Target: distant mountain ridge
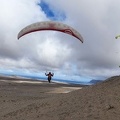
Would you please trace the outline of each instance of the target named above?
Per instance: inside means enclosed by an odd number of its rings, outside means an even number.
[[[88,83],[95,84],[102,82],[104,80],[96,80],[94,79],[92,80]]]

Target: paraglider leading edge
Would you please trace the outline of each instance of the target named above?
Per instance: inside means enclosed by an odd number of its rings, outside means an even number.
[[[83,43],[83,38],[80,33],[71,27],[65,24],[57,22],[50,21],[46,21],[44,22],[40,22],[34,23],[30,25],[29,25],[24,28],[19,32],[17,37],[18,39],[25,35],[30,33],[33,32],[46,30],[50,30],[62,32],[70,35],[78,39]]]

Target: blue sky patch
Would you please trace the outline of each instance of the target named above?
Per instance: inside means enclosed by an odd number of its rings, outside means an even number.
[[[66,16],[64,12],[55,8],[54,8],[50,5],[47,3],[43,1],[45,0],[41,0],[40,4],[39,2],[38,4],[44,12],[46,15],[46,17],[50,19],[51,20],[57,20],[55,21],[59,20],[62,21],[66,19]]]

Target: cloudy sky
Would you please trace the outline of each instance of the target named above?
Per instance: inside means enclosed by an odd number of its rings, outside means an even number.
[[[120,24],[119,26],[120,18],[120,6],[120,0],[0,0],[0,73],[23,74],[31,74],[43,76],[45,72],[51,71],[55,73],[56,77],[62,77],[70,79],[83,80],[99,79],[103,79],[115,75],[120,75],[120,69],[119,67],[120,63],[120,39],[115,39],[116,35],[120,34]],[[84,39],[84,44],[75,38],[63,33],[52,31],[33,32],[32,34],[26,35],[18,40],[17,36],[20,30],[30,24],[43,21],[58,21],[73,27],[81,34]]]

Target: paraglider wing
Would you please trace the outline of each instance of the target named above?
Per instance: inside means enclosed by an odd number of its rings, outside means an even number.
[[[114,38],[118,39],[120,36],[120,35],[118,35]]]
[[[46,30],[52,30],[61,32],[69,34],[73,36],[78,39],[83,43],[83,39],[79,32],[76,31],[76,30],[69,26],[65,24],[57,22],[50,21],[46,21],[44,22],[40,22],[34,23],[30,25],[29,25],[21,30],[18,34],[18,39],[27,34],[32,32]]]

